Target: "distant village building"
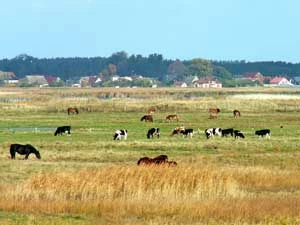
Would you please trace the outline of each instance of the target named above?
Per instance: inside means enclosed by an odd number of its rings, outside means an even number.
[[[270,84],[268,85],[273,86],[293,86],[292,82],[286,78],[281,76],[277,76],[279,77],[275,77],[270,80]]]
[[[242,74],[242,78],[241,79],[253,81],[253,82],[257,81],[262,84],[263,84],[264,80],[264,76],[259,72],[247,72]]]
[[[186,88],[188,86],[186,82],[180,81],[176,81],[174,84],[175,87],[179,87]]]
[[[206,76],[206,77],[201,78],[197,80],[194,80],[193,85],[194,87],[201,88],[222,88],[222,83],[218,80],[215,78],[210,76]]]
[[[38,86],[42,87],[43,86],[47,86],[48,84],[48,83],[44,75],[26,75],[24,80],[22,80],[30,85]]]

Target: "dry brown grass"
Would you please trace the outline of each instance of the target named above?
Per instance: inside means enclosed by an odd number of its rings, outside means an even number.
[[[250,223],[266,221],[277,222],[286,217],[295,220],[299,219],[300,205],[300,171],[291,172],[278,170],[273,171],[264,168],[234,167],[218,167],[195,165],[181,165],[174,168],[157,166],[151,167],[123,166],[113,166],[100,169],[87,169],[76,172],[41,173],[33,176],[20,185],[2,187],[0,209],[7,211],[19,211],[26,212],[88,214],[106,221],[112,221],[117,224],[124,224],[127,219],[136,217],[139,222],[151,221],[155,224],[166,223],[172,221],[172,224],[194,224],[200,221],[206,222],[217,221],[226,223],[233,222]]]

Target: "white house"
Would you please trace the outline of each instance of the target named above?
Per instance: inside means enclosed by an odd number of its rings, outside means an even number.
[[[282,76],[278,77],[274,77],[274,78],[270,80],[270,86],[292,86],[295,84],[292,84],[290,80],[289,80],[284,77],[280,77]]]
[[[222,83],[216,79],[212,77],[208,76],[206,77],[204,77],[194,81],[193,84],[194,87],[205,88],[222,88]]]

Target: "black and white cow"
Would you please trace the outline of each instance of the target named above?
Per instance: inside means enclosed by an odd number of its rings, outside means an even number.
[[[209,128],[205,130],[205,134],[207,138],[208,139],[215,136],[215,135],[220,136],[222,136],[222,129],[220,128]]]
[[[270,138],[270,129],[261,129],[263,130],[259,130],[255,131],[255,135],[258,135],[258,137],[262,137],[266,136],[266,137]]]
[[[183,136],[184,137],[188,137],[188,135],[191,139],[192,138],[194,133],[193,129],[189,128],[187,129],[181,130],[180,132]]]
[[[244,139],[245,138],[244,134],[240,131],[238,130],[234,130],[234,136],[237,140],[237,138],[241,138]]]
[[[229,135],[233,137],[234,135],[234,129],[233,128],[229,128],[227,129],[222,129],[222,137],[227,137]]]
[[[71,135],[71,126],[60,126],[62,127],[57,127],[56,132],[55,130],[54,136],[61,135],[64,133],[68,133],[66,134]]]
[[[153,136],[157,136],[158,139],[160,136],[160,128],[150,128],[147,133],[147,138],[149,139],[155,137]]]
[[[121,140],[123,138],[125,140],[127,140],[128,131],[125,129],[119,129],[121,130],[116,130],[114,135],[113,138],[115,140]]]

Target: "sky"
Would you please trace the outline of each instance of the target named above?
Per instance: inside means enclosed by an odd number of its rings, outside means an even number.
[[[163,55],[164,59],[190,60],[196,58],[215,60],[277,61],[282,61],[296,63],[300,63],[300,31],[299,27],[300,17],[300,0],[294,0],[25,0],[0,0],[0,59],[6,58],[11,59],[21,54],[25,54],[39,58],[72,57],[108,57],[117,52],[124,51],[130,56],[139,54],[145,56],[156,53]]]

